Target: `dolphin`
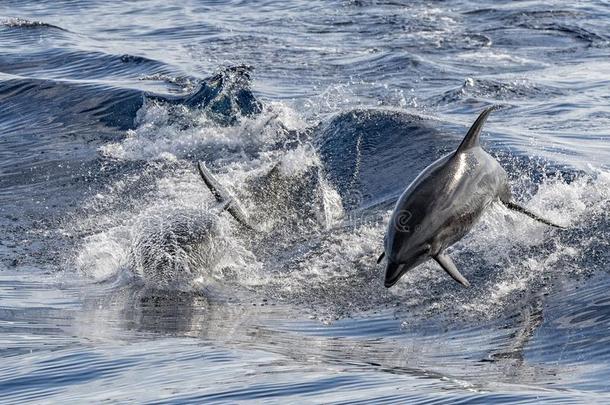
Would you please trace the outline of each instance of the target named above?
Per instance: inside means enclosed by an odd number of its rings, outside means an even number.
[[[481,148],[479,141],[480,132],[490,113],[499,107],[493,106],[484,110],[476,120],[455,152],[450,153],[436,161],[423,170],[401,195],[390,218],[384,241],[384,252],[379,256],[378,263],[387,256],[384,286],[388,288],[393,286],[407,271],[432,258],[456,281],[466,287],[471,285],[459,271],[445,250],[465,236],[477,222],[485,209],[498,200],[510,209],[524,214],[542,223],[559,228],[563,228],[544,219],[511,201],[511,193],[506,172],[494,158]]]
[[[153,286],[158,290],[191,288],[193,281],[203,275],[202,271],[213,268],[219,263],[227,248],[226,242],[221,236],[222,232],[219,220],[220,215],[225,211],[246,229],[253,230],[250,219],[236,198],[217,180],[204,163],[199,162],[197,166],[204,182],[217,201],[217,205],[206,210],[196,210],[178,207],[172,211],[170,219],[165,215],[158,215],[147,216],[136,224],[133,241],[130,251],[130,262],[134,269],[145,279],[148,286]]]

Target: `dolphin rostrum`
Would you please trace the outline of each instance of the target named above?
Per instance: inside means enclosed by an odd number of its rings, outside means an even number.
[[[480,147],[479,138],[482,127],[489,114],[498,107],[489,107],[481,113],[468,132],[457,150],[441,158],[423,170],[401,195],[391,216],[384,241],[384,251],[378,259],[378,264],[386,255],[387,261],[384,285],[389,288],[395,284],[405,272],[432,258],[456,281],[466,287],[471,285],[459,271],[445,250],[466,235],[478,220],[485,209],[495,201],[500,201],[510,209],[520,212],[534,219],[550,226],[561,227],[539,217],[511,201],[511,195],[506,172],[494,158]]]

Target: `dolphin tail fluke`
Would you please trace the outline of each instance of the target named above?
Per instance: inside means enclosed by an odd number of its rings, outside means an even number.
[[[217,201],[221,204],[221,211],[225,210],[234,217],[237,222],[249,229],[253,229],[248,220],[248,217],[240,205],[236,198],[231,195],[216,179],[205,165],[204,163],[198,161],[198,170],[204,182]]]
[[[488,117],[491,112],[500,108],[499,106],[495,105],[485,109],[478,117],[471,127],[458,148],[456,152],[458,154],[470,148],[479,146],[479,139],[482,128]]]
[[[385,251],[381,253],[377,260],[377,264],[378,264],[382,261],[385,256]]]
[[[465,287],[470,287],[470,284],[466,278],[460,273],[450,257],[442,252],[437,255],[433,257],[436,262],[456,281]]]
[[[403,273],[404,264],[395,263],[388,259],[386,267],[386,270],[384,286],[388,288],[392,287],[399,280]]]
[[[566,227],[558,225],[536,215],[525,208],[519,205],[512,202],[504,202],[505,206],[510,209],[514,211],[519,212],[537,221],[547,225],[561,229],[566,229]]]

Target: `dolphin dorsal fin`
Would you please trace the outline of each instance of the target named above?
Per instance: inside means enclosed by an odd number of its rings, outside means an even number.
[[[482,112],[480,114],[467,133],[462,142],[456,151],[456,154],[463,152],[468,149],[479,146],[479,138],[481,130],[490,113],[495,110],[499,109],[499,106],[492,106],[487,108]]]

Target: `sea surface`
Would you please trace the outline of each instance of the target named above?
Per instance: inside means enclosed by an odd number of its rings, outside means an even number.
[[[604,0],[562,1],[372,1],[197,1],[2,0],[0,8],[0,403],[541,403],[610,403],[610,5]],[[389,215],[398,196],[424,167],[455,148],[477,115],[490,105],[498,105],[485,126],[481,143],[507,170],[515,201],[568,229],[558,231],[494,203],[472,231],[448,251],[472,287],[467,289],[454,282],[432,260],[409,272],[390,290],[383,286],[384,264],[377,264]],[[255,230],[247,230],[220,208],[196,171],[201,160],[247,212]]]

